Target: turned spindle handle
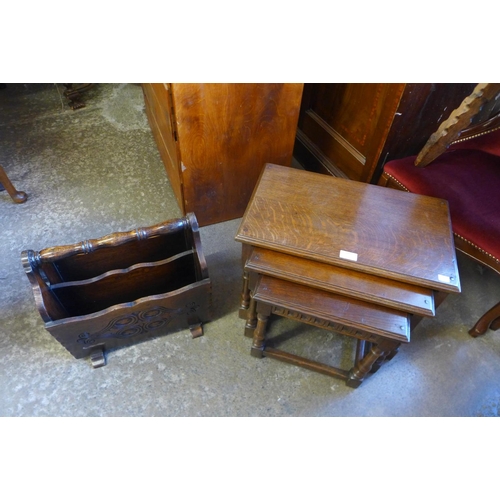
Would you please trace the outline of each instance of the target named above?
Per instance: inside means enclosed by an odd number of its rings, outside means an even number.
[[[53,262],[59,259],[68,257],[79,254],[88,254],[102,247],[115,247],[134,240],[142,240],[161,235],[167,234],[173,231],[185,229],[191,225],[193,214],[187,214],[186,217],[167,221],[145,228],[139,228],[125,232],[115,232],[97,239],[88,239],[75,244],[51,247],[34,253],[34,259],[39,264]]]

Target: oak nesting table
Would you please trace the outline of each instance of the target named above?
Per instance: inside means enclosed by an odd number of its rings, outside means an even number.
[[[409,343],[411,331],[424,316],[435,316],[436,309],[448,293],[460,293],[460,283],[447,201],[389,189],[382,187],[271,164],[266,164],[248,205],[235,239],[242,243],[243,283],[240,317],[246,319],[245,334],[253,338],[251,354],[257,357],[267,356],[343,379],[349,387],[358,387],[368,373],[376,371],[382,363],[395,355],[401,343]],[[354,367],[347,371],[274,348],[266,345],[266,323],[271,314],[290,318],[357,339]]]

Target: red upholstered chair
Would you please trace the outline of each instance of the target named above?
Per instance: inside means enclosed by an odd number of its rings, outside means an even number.
[[[414,156],[390,161],[385,166],[378,184],[411,192],[446,199],[449,205],[456,248],[471,258],[489,267],[500,274],[500,113],[483,123],[467,128],[473,118],[485,103],[500,97],[500,84],[478,84],[473,92],[450,116],[431,137],[418,156]],[[495,330],[500,329],[500,302],[482,316],[470,330],[469,334],[475,337],[485,333],[488,328]]]

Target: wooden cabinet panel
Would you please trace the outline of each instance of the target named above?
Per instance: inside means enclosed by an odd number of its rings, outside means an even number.
[[[184,213],[194,212],[201,226],[236,218],[242,216],[265,163],[271,162],[287,166],[291,165],[296,130],[302,94],[303,84],[169,84],[143,84],[149,120],[179,204]],[[162,85],[166,92],[156,88]]]
[[[146,111],[162,160],[164,164],[179,206],[184,207],[184,201],[177,149],[177,143],[171,120],[172,116],[171,110],[172,106],[171,98],[168,85],[162,83],[158,84],[153,84],[143,85],[146,107]]]
[[[457,84],[338,83],[334,84],[305,84],[294,154],[306,169],[365,182],[376,182],[386,161],[399,157],[415,154],[422,148],[428,138],[472,90],[475,84]]]

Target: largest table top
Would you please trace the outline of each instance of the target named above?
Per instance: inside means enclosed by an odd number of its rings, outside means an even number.
[[[366,273],[449,292],[460,292],[460,283],[447,201],[387,188],[271,164],[266,164],[247,208],[235,239],[242,243],[275,250],[308,259],[362,271]]]

